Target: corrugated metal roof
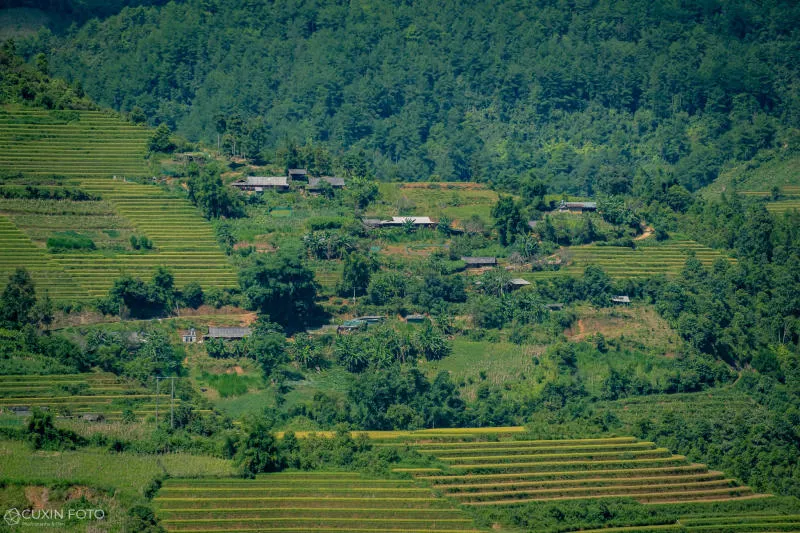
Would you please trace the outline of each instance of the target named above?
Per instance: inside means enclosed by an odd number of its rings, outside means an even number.
[[[470,257],[462,256],[460,259],[469,265],[493,265],[497,264],[497,259],[494,257]]]
[[[392,217],[391,223],[396,224],[403,224],[410,220],[415,224],[431,224],[433,223],[430,217],[424,216],[402,216],[400,217]]]
[[[279,176],[270,177],[250,176],[245,179],[245,180],[237,182],[233,185],[264,186],[288,186],[288,182],[287,177]]]
[[[251,335],[251,328],[245,327],[209,327],[209,332],[207,336],[211,338],[242,338]]]
[[[308,188],[318,188],[321,181],[327,181],[331,186],[336,187],[345,187],[345,182],[344,178],[323,176],[319,178],[309,178],[308,184]]]

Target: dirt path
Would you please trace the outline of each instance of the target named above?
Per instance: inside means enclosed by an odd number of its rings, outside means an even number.
[[[650,226],[646,226],[644,231],[643,234],[638,236],[633,239],[635,241],[643,240],[651,236],[654,232],[654,228]]]

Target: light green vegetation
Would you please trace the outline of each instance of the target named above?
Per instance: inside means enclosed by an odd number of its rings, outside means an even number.
[[[129,221],[136,229],[136,234],[145,235],[153,241],[154,251],[150,253],[119,253],[111,257],[90,253],[59,254],[55,259],[69,275],[84,287],[89,296],[103,296],[117,276],[125,274],[148,278],[157,266],[167,266],[174,275],[176,284],[180,287],[191,281],[198,281],[204,288],[217,287],[230,287],[236,285],[236,275],[232,265],[217,244],[211,225],[184,199],[171,196],[159,187],[100,178],[92,179],[86,178],[76,183],[89,193],[100,195],[113,206],[114,211]]]
[[[13,407],[21,408],[46,407],[62,416],[77,417],[88,414],[98,414],[109,420],[120,420],[124,411],[131,410],[138,419],[154,415],[156,407],[156,395],[150,390],[137,383],[126,381],[107,373],[88,373],[67,375],[32,375],[0,376],[0,408],[7,410]],[[159,398],[162,408],[169,402],[169,395],[162,393]],[[14,415],[9,415],[13,418],[19,418]]]
[[[656,275],[660,274],[671,276],[678,274],[683,267],[687,258],[693,253],[704,266],[710,266],[717,258],[727,258],[724,254],[694,241],[676,236],[662,243],[652,242],[648,239],[639,242],[636,249],[625,247],[589,245],[564,248],[558,253],[564,265],[560,270],[525,273],[520,273],[520,277],[530,280],[545,279],[563,275],[581,276],[585,267],[590,264],[598,265],[611,276],[617,278],[630,278]]]
[[[720,472],[709,471],[705,465],[689,463],[685,457],[675,455],[651,442],[642,442],[630,437],[545,441],[503,440],[488,442],[418,442],[414,447],[422,454],[432,456],[449,465],[448,472],[434,475],[423,473],[415,475],[416,479],[431,483],[434,488],[466,505],[501,505],[540,501],[621,497],[631,497],[643,503],[706,500],[721,500],[758,497],[751,489],[740,485]]]
[[[47,252],[37,246],[5,216],[0,216],[0,279],[4,286],[9,276],[18,267],[25,267],[31,275],[38,290],[41,294],[45,291],[55,300],[78,300],[87,298],[85,292],[79,284],[75,282]]]
[[[737,532],[758,533],[793,532],[800,531],[800,514],[772,514],[769,510],[769,503],[772,498],[763,501],[763,507],[747,513],[736,510],[722,514],[715,513],[716,509],[696,508],[696,512],[682,516],[675,521],[659,523],[643,526],[629,526],[587,530],[581,529],[583,533],[657,533],[663,531],[697,532],[712,533],[733,533]]]
[[[148,176],[148,169],[144,158],[147,148],[147,142],[152,134],[147,128],[126,122],[111,113],[100,111],[51,111],[13,106],[3,106],[0,110],[0,169],[40,175],[51,174],[66,176]]]
[[[498,193],[478,184],[468,183],[442,183],[402,184],[386,183],[380,185],[381,200],[370,210],[372,214],[383,216],[395,216],[406,215],[429,216],[435,220],[444,215],[457,222],[462,222],[475,214],[489,224],[491,220],[491,209],[498,201]]]
[[[506,384],[517,384],[534,375],[535,367],[534,359],[544,350],[542,346],[518,345],[506,342],[495,343],[486,341],[471,341],[458,337],[453,342],[453,351],[449,356],[439,361],[420,362],[421,369],[431,378],[443,370],[449,372],[452,380],[461,387],[462,398],[474,401],[477,388],[484,383],[496,386]],[[533,383],[526,383],[524,387],[527,392],[532,392]]]
[[[223,531],[246,530],[275,531],[331,531],[370,532],[401,531],[450,533],[476,531],[472,519],[446,499],[434,497],[430,490],[409,480],[392,480],[368,478],[357,474],[337,472],[322,472],[300,473],[263,474],[254,480],[171,479],[165,482],[154,501],[162,525],[169,531]]]
[[[730,195],[733,190],[741,194],[763,196],[768,195],[773,187],[787,191],[800,185],[800,175],[797,170],[800,166],[800,155],[783,154],[778,151],[769,151],[761,154],[751,161],[741,163],[720,173],[719,177],[702,191],[703,196],[709,199],[720,197],[723,192]]]
[[[118,491],[123,498],[129,501],[140,497],[142,488],[153,479],[166,473],[174,477],[221,477],[234,475],[234,470],[230,461],[212,457],[179,453],[151,455],[123,452],[110,454],[106,449],[85,448],[80,450],[59,452],[31,451],[25,443],[10,441],[0,441],[0,451],[3,467],[0,477],[5,482],[28,484],[65,482]]]
[[[766,204],[766,209],[772,213],[779,214],[789,211],[800,211],[800,197],[796,197],[792,199],[783,200],[779,200],[774,202],[770,202]]]

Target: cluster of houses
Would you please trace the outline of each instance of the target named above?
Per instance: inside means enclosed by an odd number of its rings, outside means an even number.
[[[230,185],[242,191],[257,192],[263,192],[267,190],[273,190],[281,192],[289,190],[291,184],[296,182],[305,184],[305,189],[310,192],[319,192],[322,188],[324,182],[328,183],[333,189],[341,189],[345,187],[345,178],[327,176],[315,177],[310,177],[306,169],[289,169],[286,176],[249,176]]]

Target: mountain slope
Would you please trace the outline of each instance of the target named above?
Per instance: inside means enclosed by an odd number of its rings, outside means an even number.
[[[275,161],[275,150],[291,148],[292,143],[324,143],[336,150],[365,151],[380,177],[419,180],[434,175],[442,179],[485,180],[516,187],[522,178],[545,178],[553,188],[592,194],[598,190],[618,194],[635,188],[639,169],[694,189],[710,183],[729,162],[750,160],[759,150],[779,146],[797,147],[800,104],[798,85],[800,8],[794,3],[775,0],[671,4],[641,0],[551,1],[405,2],[380,1],[347,4],[189,0],[150,8],[130,8],[101,22],[92,21],[64,40],[43,35],[25,43],[25,52],[47,51],[54,72],[79,80],[99,102],[126,111],[140,106],[155,122],[165,121],[189,137],[217,142],[219,133],[235,151]]]

